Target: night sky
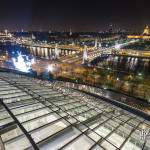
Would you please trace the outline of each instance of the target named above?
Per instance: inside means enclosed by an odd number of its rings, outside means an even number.
[[[98,31],[109,28],[110,23],[115,27],[119,27],[127,29],[142,30],[145,25],[150,25],[150,0],[52,0],[0,0],[0,29],[19,30],[23,29],[26,30],[46,30],[50,29],[52,30],[67,31],[70,27],[74,31]]]

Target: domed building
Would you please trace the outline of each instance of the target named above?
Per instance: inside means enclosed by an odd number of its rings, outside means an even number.
[[[149,26],[145,26],[147,27],[144,29],[143,35],[150,35],[150,30]]]
[[[132,39],[139,39],[150,40],[150,30],[149,26],[146,26],[143,32],[143,34],[139,35],[128,35],[127,38]]]

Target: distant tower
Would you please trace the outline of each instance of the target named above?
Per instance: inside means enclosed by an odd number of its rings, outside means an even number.
[[[32,33],[31,38],[33,40],[37,39],[36,38]]]
[[[50,34],[53,32],[50,30],[47,32]]]
[[[86,44],[84,47],[83,56],[83,64],[87,63],[88,59],[87,48]]]
[[[95,43],[94,47],[97,48],[98,48],[98,39],[95,39]]]
[[[70,30],[69,35],[72,36],[72,31],[70,27]]]
[[[75,43],[73,40],[71,45],[73,45],[74,47]]]
[[[150,30],[148,26],[146,26],[146,28],[144,30],[143,34],[146,35],[150,35]]]
[[[102,45],[100,41],[98,47],[101,48],[102,48]]]
[[[56,58],[59,58],[59,53],[58,44],[56,44],[55,47],[55,54]]]
[[[6,28],[4,32],[5,32],[5,35],[8,35],[8,30]]]
[[[109,33],[113,33],[113,25],[111,23],[109,26],[109,31],[108,29]]]

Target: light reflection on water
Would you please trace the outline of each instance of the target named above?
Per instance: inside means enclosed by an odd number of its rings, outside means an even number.
[[[113,56],[107,56],[109,57],[102,59],[104,60],[100,60],[97,64],[98,66],[103,67],[109,67],[113,69],[118,70],[129,72],[133,72],[135,73],[142,72],[148,75],[150,75],[149,71],[150,69],[150,59],[146,58],[139,58],[133,57]]]

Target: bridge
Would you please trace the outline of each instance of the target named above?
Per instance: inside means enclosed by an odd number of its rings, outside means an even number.
[[[150,58],[150,51],[143,51],[128,49],[122,49],[117,51],[113,49],[110,48],[110,49],[101,50],[97,51],[95,51],[89,55],[88,59],[89,61],[90,62],[97,58],[98,57],[100,57],[106,55],[111,55],[120,56],[129,57],[144,58]]]
[[[132,44],[137,42],[140,40],[130,40],[132,41],[128,41],[120,44],[117,44],[111,47],[105,48],[99,47],[101,48],[91,47],[85,47],[87,48],[82,51],[83,52],[79,52],[79,53],[74,55],[61,57],[61,61],[64,62],[77,63],[81,63],[84,61],[83,54],[85,50],[87,54],[87,61],[90,62],[99,57],[102,57],[108,55],[125,56],[130,57],[134,57],[138,58],[136,57],[143,58],[150,58],[150,51],[141,51],[129,49],[123,49],[124,46]]]
[[[30,50],[28,51],[32,52],[30,53],[36,56],[44,57],[45,58],[50,58],[52,55],[56,55],[55,54],[59,56],[59,55],[62,56],[71,55],[76,53],[80,51],[81,51],[81,47],[72,45],[62,45],[54,44],[40,43],[42,44],[36,43],[30,43],[32,44],[27,43],[23,43],[20,45],[26,48]]]
[[[18,44],[23,47],[27,48],[30,52],[32,54],[39,57],[49,59],[53,59],[57,58],[60,59],[61,62],[78,63],[82,64],[84,57],[83,59],[83,54],[84,50],[83,47],[76,45],[62,45],[45,43],[39,42],[35,42],[31,39],[20,38],[16,38],[12,36],[8,38],[0,38],[0,40],[9,40],[14,43],[14,42]],[[123,49],[124,46],[132,44],[137,42],[140,40],[132,40],[130,41],[126,41],[123,43],[117,44],[113,46],[108,48],[104,48],[100,47],[99,48],[95,47],[87,47],[86,49],[88,58],[88,62],[90,62],[99,57],[102,57],[106,55],[111,55],[122,56],[133,57],[150,58],[150,52],[148,51],[140,51],[128,49]]]
[[[17,38],[12,36],[10,37],[3,36],[1,37],[0,38],[0,42],[4,42],[2,43],[9,42],[18,44],[22,47],[27,48],[30,52],[32,54],[36,56],[48,59],[50,59],[50,58],[55,56],[56,57],[70,55],[77,53],[80,51],[82,51],[82,47],[81,46],[73,45],[69,44],[71,45],[64,45],[52,44],[39,42],[35,42],[32,40],[21,38]]]
[[[109,56],[107,55],[123,56],[128,57],[145,58],[150,58],[150,51],[141,51],[129,49],[121,49],[117,50],[113,48],[97,48],[99,49],[93,48],[87,48],[87,60],[89,63],[96,59],[96,58],[100,57]],[[75,63],[80,64],[82,63],[84,59],[83,56],[83,52],[79,52],[79,53],[72,55],[65,56],[61,57],[60,58],[61,61],[67,63],[67,62],[70,63]]]

